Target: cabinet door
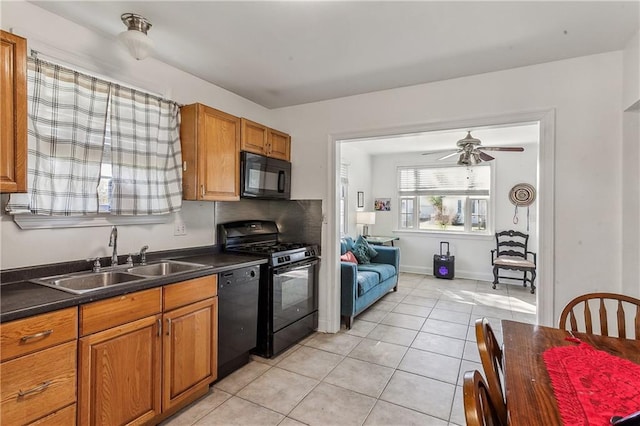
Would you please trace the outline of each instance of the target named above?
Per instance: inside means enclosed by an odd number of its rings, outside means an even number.
[[[203,106],[199,122],[198,143],[198,181],[200,186],[198,196],[199,200],[238,200],[240,188],[240,122],[239,118],[211,108]]]
[[[158,314],[87,336],[80,339],[79,362],[78,425],[110,425],[143,424],[161,413],[161,339],[160,335],[161,315]]]
[[[0,100],[0,193],[26,192],[27,162],[27,95],[26,72],[26,39],[1,31],[0,36],[0,91],[1,95]]]
[[[278,131],[274,129],[268,129],[268,156],[274,158],[290,161],[290,146],[291,144],[289,135],[285,133]]]
[[[178,404],[215,380],[217,375],[217,296],[168,312],[164,314],[164,321],[163,362],[164,366],[163,377],[163,409],[167,410]]]
[[[242,118],[241,121],[241,150],[263,155],[267,155],[268,139],[268,128],[261,124]]]

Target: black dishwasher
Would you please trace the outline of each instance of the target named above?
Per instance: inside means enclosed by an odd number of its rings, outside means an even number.
[[[218,379],[223,378],[245,364],[249,362],[250,351],[256,347],[257,335],[258,305],[260,266],[252,266],[233,270],[219,274],[218,279]]]

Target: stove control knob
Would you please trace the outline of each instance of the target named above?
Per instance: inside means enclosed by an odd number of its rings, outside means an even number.
[[[249,274],[250,277],[253,278],[257,275],[256,274],[254,270],[251,270]]]

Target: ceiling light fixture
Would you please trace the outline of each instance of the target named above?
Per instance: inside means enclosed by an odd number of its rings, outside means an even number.
[[[145,18],[139,15],[131,13],[125,13],[120,16],[122,21],[127,27],[127,31],[120,33],[118,37],[122,43],[126,46],[133,57],[138,60],[142,60],[149,56],[154,46],[153,41],[147,36],[147,32],[152,26],[150,22]]]

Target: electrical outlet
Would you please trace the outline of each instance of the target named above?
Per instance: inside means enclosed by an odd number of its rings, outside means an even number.
[[[186,226],[183,222],[179,221],[181,222],[175,222],[174,235],[177,236],[186,235]]]

